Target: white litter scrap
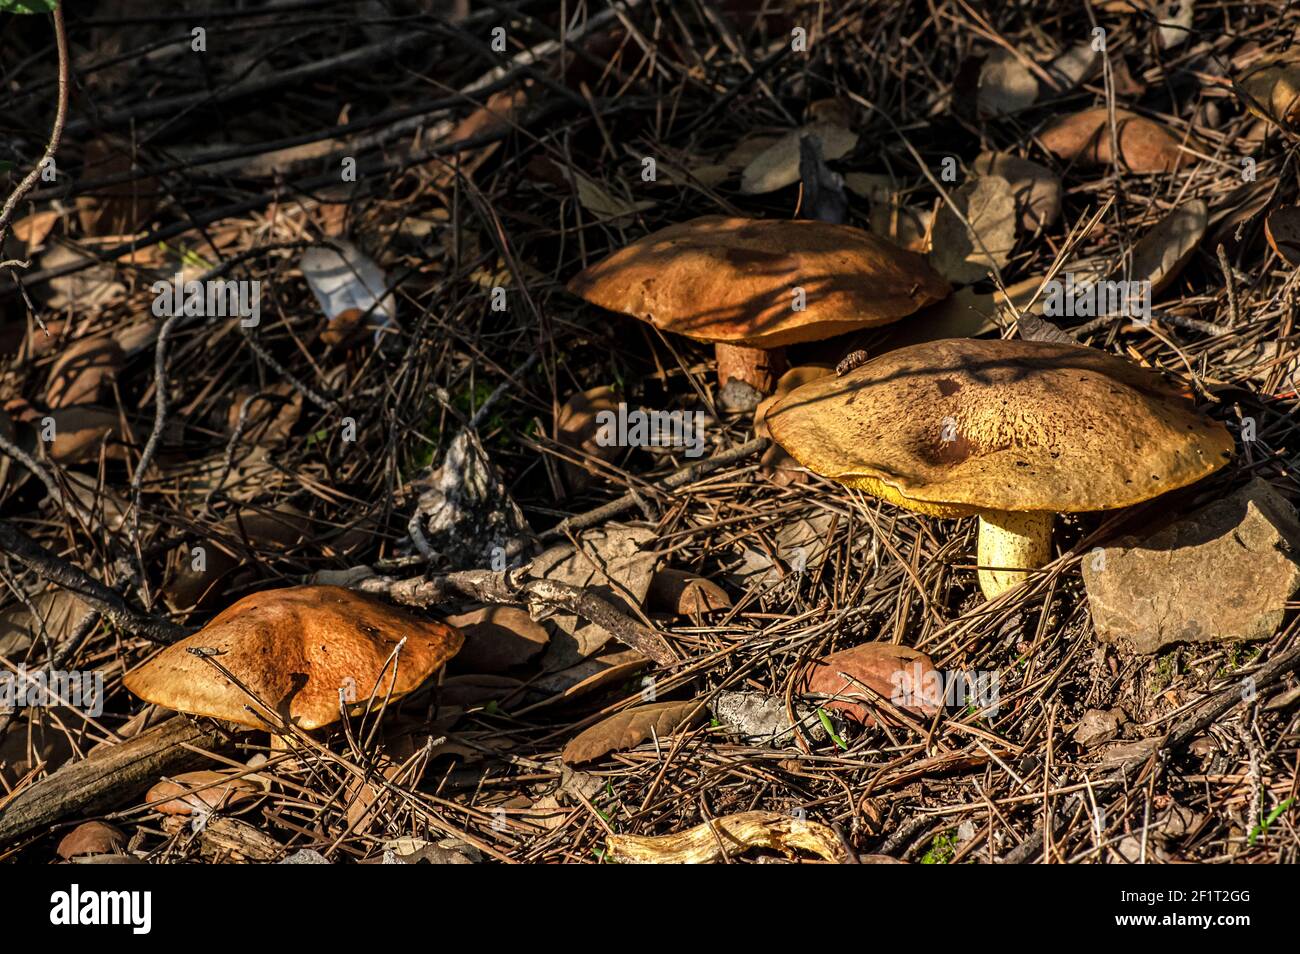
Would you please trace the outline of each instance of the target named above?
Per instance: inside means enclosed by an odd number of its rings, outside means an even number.
[[[396,321],[396,298],[391,292],[385,295],[389,280],[384,271],[354,245],[346,240],[337,240],[333,243],[338,248],[316,247],[307,250],[301,259],[300,267],[325,316],[331,322],[350,311],[370,312],[377,317],[381,330]]]

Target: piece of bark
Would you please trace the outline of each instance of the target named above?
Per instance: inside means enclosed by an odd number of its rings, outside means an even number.
[[[205,762],[203,749],[215,747],[221,738],[218,732],[183,717],[176,717],[121,744],[97,751],[84,760],[66,765],[48,777],[19,791],[0,807],[0,848],[46,828],[66,816],[94,814],[130,798],[147,788],[163,773],[182,768],[198,767]]]

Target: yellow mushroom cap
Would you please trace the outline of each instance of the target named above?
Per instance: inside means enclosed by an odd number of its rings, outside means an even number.
[[[572,278],[568,290],[605,309],[640,317],[662,330],[701,340],[766,349],[826,338],[870,326],[892,323],[948,295],[950,287],[922,258],[873,235],[848,226],[803,220],[764,220],[708,216],[664,228],[629,245]],[[806,307],[795,311],[795,288],[803,289]]]
[[[464,635],[445,624],[423,620],[378,599],[337,586],[302,586],[254,593],[232,604],[198,632],[168,647],[123,678],[127,689],[142,699],[173,709],[259,728],[267,726],[245,708],[256,704],[209,662],[187,650],[208,647],[220,652],[214,658],[279,716],[307,731],[339,720],[339,689],[353,689],[355,702],[364,703],[383,672],[375,697],[384,698],[393,676],[392,666],[384,673],[384,665],[401,639],[407,639],[398,658],[393,700],[417,688],[460,649]]]
[[[1233,441],[1225,426],[1204,417],[1155,373],[1089,347],[1018,340],[947,339],[919,344],[883,354],[844,375],[816,380],[787,394],[766,416],[771,435],[799,462],[816,473],[919,512],[945,517],[992,511],[1084,512],[1129,506],[1192,483],[1222,467],[1231,457]]]

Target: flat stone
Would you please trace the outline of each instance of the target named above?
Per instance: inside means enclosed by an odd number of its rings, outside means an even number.
[[[1266,482],[1257,478],[1240,490],[1152,533],[1121,538],[1112,546],[1083,556],[1083,575],[1098,638],[1141,653],[1155,653],[1172,643],[1255,640],[1271,637],[1282,622],[1286,603],[1300,586],[1300,525],[1294,508]]]

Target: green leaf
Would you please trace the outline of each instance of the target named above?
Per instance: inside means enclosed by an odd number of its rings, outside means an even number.
[[[1289,809],[1294,802],[1295,798],[1290,798],[1275,807],[1252,831],[1248,839],[1248,845],[1253,846],[1260,835],[1266,834],[1270,827],[1283,813]]]
[[[838,747],[843,750],[847,750],[848,746],[835,732],[831,720],[825,711],[819,708],[817,714],[829,736]]]
[[[0,13],[25,14],[41,14],[54,12],[58,5],[58,0],[0,0]]]

